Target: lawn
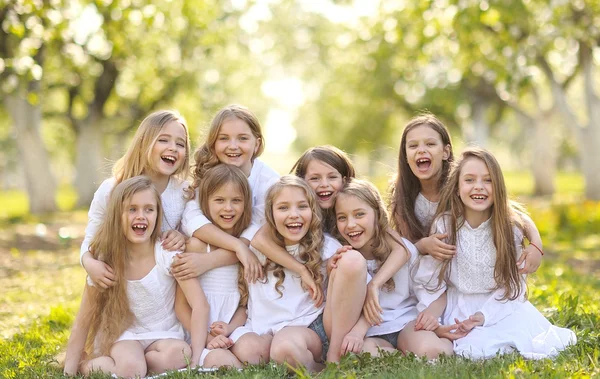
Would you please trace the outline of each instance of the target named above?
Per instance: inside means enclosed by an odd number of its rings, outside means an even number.
[[[552,201],[527,198],[531,182],[525,175],[507,175],[510,188],[520,188],[514,192],[527,205],[543,236],[546,254],[541,267],[529,280],[529,293],[531,302],[555,324],[571,328],[577,333],[578,343],[559,355],[555,360],[525,361],[515,354],[477,362],[454,357],[442,358],[434,363],[426,363],[414,357],[406,357],[396,354],[374,359],[366,355],[345,357],[339,366],[331,365],[315,377],[321,378],[406,377],[410,378],[533,377],[563,378],[568,377],[600,377],[600,203],[577,201],[582,189],[580,178],[558,178],[558,195]],[[66,343],[82,289],[84,274],[78,263],[78,250],[86,220],[85,211],[68,211],[42,217],[26,216],[26,204],[21,194],[0,193],[0,209],[11,209],[10,213],[0,214],[0,320],[0,378],[62,378],[58,361]],[[213,377],[238,378],[285,377],[286,367],[268,365],[246,369],[240,372],[223,370],[206,374],[189,372],[171,373],[169,378]],[[72,192],[62,191],[61,209],[69,209],[72,205]],[[312,377],[303,371],[297,371],[297,377]]]

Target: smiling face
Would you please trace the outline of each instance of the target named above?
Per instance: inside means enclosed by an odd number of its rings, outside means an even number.
[[[491,213],[491,208],[494,203],[493,192],[493,186],[490,174],[485,162],[478,158],[472,157],[466,159],[462,166],[459,177],[459,195],[461,200],[464,205],[465,217],[468,220],[476,217],[486,219],[490,217]]]
[[[323,209],[328,209],[332,207],[335,201],[335,197],[344,185],[344,179],[340,173],[333,167],[321,161],[313,159],[308,163],[304,179],[315,192],[320,206]]]
[[[168,177],[174,174],[182,165],[186,155],[187,137],[185,129],[179,122],[171,121],[164,125],[161,129],[152,148],[151,157],[151,163],[153,168],[157,173]]]
[[[222,163],[230,164],[240,168],[249,177],[252,167],[252,160],[259,148],[259,140],[254,136],[250,127],[246,122],[238,118],[230,117],[223,122],[218,133],[214,147],[215,153],[218,160]]]
[[[230,234],[233,232],[233,228],[240,219],[243,213],[245,204],[243,194],[238,186],[234,182],[229,182],[223,185],[210,195],[208,200],[209,214],[212,221],[216,225],[221,229]]]
[[[283,238],[286,246],[298,244],[308,231],[312,220],[312,212],[306,194],[302,188],[290,186],[286,186],[281,191],[274,199],[273,204],[273,218],[277,231]]]
[[[156,195],[151,189],[146,189],[133,194],[128,203],[124,207],[122,217],[122,221],[125,235],[128,241],[133,244],[137,244],[149,242],[156,225],[157,217],[157,204]]]
[[[442,170],[443,162],[448,159],[450,152],[450,146],[443,144],[440,134],[426,124],[424,124],[414,128],[407,133],[405,149],[408,164],[412,172],[421,182],[431,180],[435,180],[439,179]]]
[[[364,201],[355,196],[347,194],[339,194],[335,206],[337,227],[339,232],[353,248],[360,251],[366,247],[370,246],[370,241],[374,238],[375,218],[375,211]]]

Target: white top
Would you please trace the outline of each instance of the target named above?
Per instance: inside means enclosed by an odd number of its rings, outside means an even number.
[[[367,337],[387,334],[399,331],[403,329],[407,323],[416,319],[418,312],[416,306],[418,301],[413,290],[413,285],[410,271],[419,254],[415,246],[409,241],[403,238],[403,242],[406,247],[410,257],[409,261],[400,268],[393,276],[395,287],[389,292],[384,289],[381,290],[379,296],[379,303],[383,310],[381,317],[383,321],[381,324],[370,327],[366,334]],[[367,260],[367,270],[370,275],[374,277],[377,264],[375,260]]]
[[[206,272],[199,277],[200,284],[205,294],[210,307],[209,320],[209,325],[217,321],[230,322],[239,305],[240,297],[238,286],[238,281],[239,263],[232,265],[219,267]],[[207,247],[207,253],[211,253],[209,244]]]
[[[575,336],[570,330],[553,326],[525,298],[525,286],[524,275],[522,291],[516,300],[500,300],[506,292],[504,288],[495,289],[494,268],[497,250],[493,244],[491,218],[476,228],[472,228],[466,221],[458,231],[456,256],[451,260],[449,271],[440,288],[436,290],[441,263],[428,255],[419,257],[418,266],[415,276],[415,291],[419,300],[418,310],[422,311],[440,296],[443,292],[447,290],[447,305],[443,317],[443,324],[453,324],[455,319],[464,320],[479,311],[485,316],[484,325],[473,330],[465,337],[454,341],[454,353],[472,358],[486,358],[495,356],[497,352],[504,353],[516,350],[528,358],[537,359],[553,356],[570,344],[576,341]],[[435,220],[432,230],[437,233],[445,233],[448,229],[448,216]],[[523,235],[521,230],[514,227],[514,242],[517,248],[517,258],[521,255]]]
[[[161,199],[163,211],[163,217],[161,229],[162,233],[169,230],[179,230],[182,217],[186,202],[184,190],[189,187],[188,181],[180,181],[173,177],[171,177],[166,188],[161,195]],[[116,179],[112,177],[103,181],[95,193],[88,213],[88,223],[86,227],[84,240],[81,246],[80,255],[80,261],[84,254],[89,251],[89,246],[93,238],[103,221],[106,211],[111,193],[116,184]]]
[[[245,326],[235,330],[230,337],[235,342],[243,334],[251,331],[260,335],[265,334],[275,334],[283,328],[289,326],[308,326],[324,311],[324,304],[317,308],[308,292],[302,288],[300,278],[294,273],[284,267],[285,277],[280,289],[283,295],[279,294],[275,288],[277,280],[272,271],[268,272],[266,282],[249,283],[248,319]],[[323,262],[322,271],[325,276],[326,270],[326,262],[342,245],[331,236],[325,235],[321,255]],[[300,245],[286,246],[287,251],[299,261]],[[266,261],[266,257],[260,252],[251,246],[251,250],[256,254],[263,265]]]
[[[127,292],[130,308],[135,318],[134,324],[121,335],[118,340],[152,340],[172,338],[179,339],[184,339],[184,331],[176,316],[174,307],[176,288],[176,281],[170,271],[171,262],[177,252],[164,251],[158,241],[154,250],[156,264],[148,274],[140,280],[127,280]]]
[[[435,202],[429,201],[420,191],[416,198],[415,203],[415,215],[420,224],[426,229],[424,230],[429,230],[439,202]]]
[[[252,196],[252,223],[240,236],[251,241],[255,234],[265,222],[265,214],[264,207],[266,194],[271,185],[279,179],[280,175],[275,171],[258,159],[255,158],[248,181]],[[210,223],[209,219],[201,211],[199,205],[199,193],[196,189],[196,197],[188,202],[185,206],[182,225],[184,233],[189,236],[192,236],[194,232],[203,226]]]

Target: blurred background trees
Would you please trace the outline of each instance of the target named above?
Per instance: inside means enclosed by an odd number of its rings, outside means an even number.
[[[367,175],[381,175],[381,166],[389,172],[395,168],[399,139],[404,123],[419,111],[428,110],[442,118],[451,130],[457,150],[470,142],[492,149],[509,168],[533,173],[537,195],[553,195],[556,169],[580,170],[584,177],[586,198],[600,201],[600,177],[596,168],[600,160],[600,102],[598,95],[600,56],[600,2],[589,0],[532,0],[510,1],[439,0],[415,2],[399,0],[341,0],[335,1],[267,0],[0,0],[0,163],[0,188],[26,187],[32,213],[56,210],[56,184],[70,184],[76,189],[79,207],[88,205],[99,182],[109,174],[110,163],[122,154],[133,131],[146,114],[160,108],[176,108],[186,116],[195,141],[202,137],[200,131],[219,107],[236,101],[253,109],[262,121],[271,153],[297,158],[287,144],[300,151],[311,145],[330,143],[353,153]]]

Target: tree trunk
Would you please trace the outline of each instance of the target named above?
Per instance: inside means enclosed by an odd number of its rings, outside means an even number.
[[[532,172],[534,179],[534,195],[539,196],[550,196],[554,194],[555,190],[554,180],[556,173],[557,148],[550,115],[547,115],[534,120],[534,143],[530,144],[532,149],[531,166]]]
[[[78,131],[76,141],[76,167],[75,186],[78,196],[77,207],[89,207],[94,194],[102,179],[106,176],[105,173],[102,160],[102,153],[103,137],[102,130],[98,124],[94,122],[87,122],[83,121]]]
[[[472,133],[470,142],[471,142],[482,148],[487,148],[488,144],[490,130],[490,126],[486,118],[486,114],[488,107],[488,105],[485,100],[481,99],[476,99],[472,105]]]
[[[585,199],[599,201],[600,199],[600,176],[599,172],[600,158],[600,125],[589,124],[586,129],[582,130],[583,138],[583,148],[580,153],[583,173],[585,182]],[[597,112],[600,112],[600,107],[598,107]]]
[[[5,105],[13,120],[16,132],[16,139],[21,163],[25,173],[25,179],[29,202],[29,212],[35,214],[57,211],[56,198],[56,182],[51,170],[49,157],[40,134],[41,120],[41,105],[33,105],[25,98],[14,94],[5,96]]]

